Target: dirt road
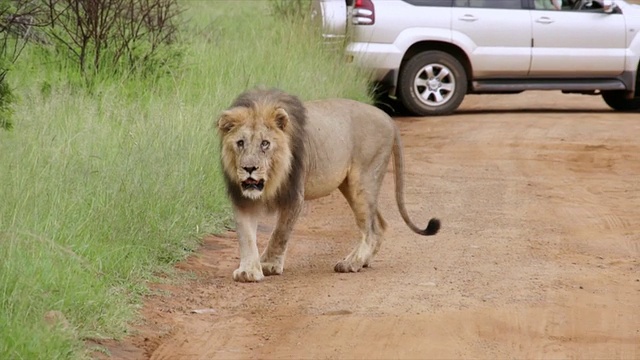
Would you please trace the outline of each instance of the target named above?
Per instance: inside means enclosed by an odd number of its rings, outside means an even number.
[[[178,267],[197,275],[173,284],[154,284],[156,294],[148,298],[143,309],[145,320],[136,328],[137,334],[118,344],[106,344],[113,359],[249,359],[534,358],[640,358],[640,114],[621,114],[610,111],[599,97],[561,95],[554,92],[532,92],[509,96],[469,96],[457,114],[450,117],[397,119],[405,145],[407,207],[418,224],[435,215],[442,220],[442,232],[434,237],[420,237],[407,230],[396,209],[391,173],[386,176],[380,203],[391,229],[372,267],[354,275],[333,273],[333,264],[348,253],[359,235],[345,200],[338,194],[308,204],[293,236],[284,273],[258,284],[235,284],[230,277],[239,262],[234,234],[208,238],[200,252]],[[271,224],[260,226],[259,240],[264,246]]]

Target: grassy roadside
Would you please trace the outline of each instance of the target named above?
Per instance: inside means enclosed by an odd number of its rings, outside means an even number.
[[[155,272],[170,271],[170,266],[195,248],[201,235],[218,229],[228,218],[228,206],[218,172],[218,159],[214,122],[219,112],[243,89],[259,84],[279,87],[307,99],[343,96],[367,101],[366,77],[353,68],[343,66],[338,54],[324,51],[310,31],[268,15],[270,9],[263,1],[185,1],[184,67],[155,80],[103,79],[88,92],[74,85],[74,72],[28,49],[10,74],[10,81],[21,101],[16,107],[14,131],[0,131],[0,289],[0,359],[32,359],[85,358],[84,339],[125,335],[127,322],[132,320],[145,283]]]

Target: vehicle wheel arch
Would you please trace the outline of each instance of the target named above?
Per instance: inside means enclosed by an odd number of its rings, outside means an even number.
[[[612,108],[617,111],[636,112],[640,110],[640,60],[636,66],[635,79],[633,83],[634,88],[630,90],[632,91],[626,90],[602,91],[601,94],[605,102]]]
[[[427,48],[416,48],[415,53],[408,55],[399,70],[397,86],[397,97],[403,105],[411,114],[419,116],[437,116],[450,114],[456,110],[463,100],[469,89],[469,77],[463,64],[465,61],[455,51],[451,52],[444,48],[425,47]]]
[[[445,52],[453,56],[458,60],[464,68],[467,76],[467,81],[471,81],[472,77],[472,67],[470,59],[464,51],[459,47],[450,43],[438,41],[422,41],[416,43],[409,47],[403,56],[401,63],[400,70],[406,62],[414,56],[422,52],[432,50],[437,50]]]

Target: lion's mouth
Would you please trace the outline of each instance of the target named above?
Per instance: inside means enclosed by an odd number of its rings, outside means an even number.
[[[264,179],[258,180],[256,180],[252,178],[248,178],[242,182],[241,185],[243,190],[255,190],[262,191],[264,187]]]

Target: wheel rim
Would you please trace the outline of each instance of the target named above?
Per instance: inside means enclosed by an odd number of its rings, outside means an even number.
[[[433,63],[425,66],[417,72],[414,81],[414,91],[418,99],[423,103],[429,106],[437,107],[446,103],[452,98],[455,91],[455,78],[450,68],[441,64]]]

